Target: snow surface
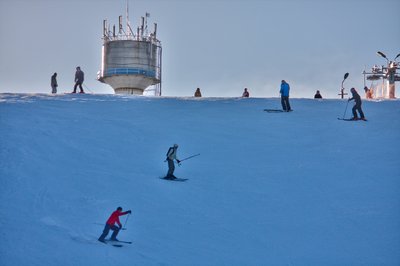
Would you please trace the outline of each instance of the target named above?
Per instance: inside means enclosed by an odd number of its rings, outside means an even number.
[[[1,228],[0,265],[59,265],[320,265],[400,265],[400,160],[399,155],[400,101],[363,101],[363,109],[369,121],[345,122],[336,119],[342,117],[346,106],[346,100],[290,99],[294,113],[265,113],[263,108],[280,108],[279,98],[166,98],[107,95],[88,95],[0,94],[0,222]],[[118,238],[134,242],[119,249],[97,241],[107,218],[118,206],[134,211]],[[169,182],[158,178],[166,174],[165,153],[174,142],[179,144],[178,159],[198,153],[202,155],[183,162],[176,170],[176,176],[190,179],[185,182]],[[350,116],[351,103],[345,116]]]

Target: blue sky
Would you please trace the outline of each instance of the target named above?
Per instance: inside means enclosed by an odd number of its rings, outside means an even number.
[[[369,70],[374,64],[385,64],[385,60],[376,55],[376,51],[383,51],[390,59],[400,53],[400,2],[395,0],[372,1],[368,0],[320,0],[230,0],[158,0],[130,1],[130,21],[136,26],[146,11],[150,13],[149,23],[158,22],[158,36],[163,46],[163,94],[167,96],[191,96],[197,87],[201,88],[203,96],[241,96],[244,86],[249,89],[251,96],[260,97],[278,97],[280,81],[284,79],[291,84],[291,97],[313,97],[316,90],[320,90],[324,97],[336,98],[345,72],[351,73],[344,87],[363,88],[363,69]],[[75,67],[80,65],[85,74],[85,84],[90,91],[96,93],[113,93],[111,87],[96,81],[96,73],[101,68],[102,22],[106,18],[110,24],[117,24],[119,15],[125,15],[126,0],[0,0],[0,31],[2,43],[0,51],[0,92],[50,92],[50,76],[57,71],[60,92],[71,92],[73,87]]]

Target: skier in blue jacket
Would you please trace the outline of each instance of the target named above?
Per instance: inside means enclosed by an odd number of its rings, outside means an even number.
[[[292,111],[290,106],[289,99],[289,95],[290,87],[288,83],[284,80],[283,81],[282,79],[280,92],[281,96],[281,102],[283,110],[287,112]]]

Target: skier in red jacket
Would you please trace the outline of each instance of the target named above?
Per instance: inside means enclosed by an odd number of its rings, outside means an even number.
[[[122,207],[118,207],[116,211],[113,212],[107,221],[102,234],[99,238],[98,240],[101,242],[105,242],[105,238],[108,234],[110,230],[113,230],[113,233],[110,239],[110,240],[114,241],[118,241],[117,236],[119,232],[122,228],[122,225],[119,219],[119,216],[122,216],[127,214],[131,214],[131,210],[125,211],[127,212],[122,212]],[[116,222],[118,225],[117,227],[115,224]]]

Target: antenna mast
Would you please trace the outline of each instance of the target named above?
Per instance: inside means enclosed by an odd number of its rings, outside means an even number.
[[[127,0],[126,3],[126,10],[127,26],[128,36],[132,36],[133,34],[130,24],[129,15],[129,0]]]

